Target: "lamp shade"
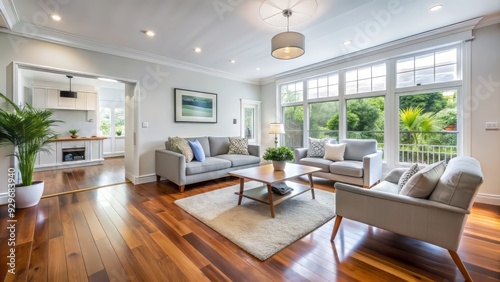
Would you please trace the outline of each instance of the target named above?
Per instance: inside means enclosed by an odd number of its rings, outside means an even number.
[[[284,129],[284,125],[280,123],[271,123],[270,126],[269,130],[269,134],[283,134],[285,133]]]
[[[305,52],[305,38],[303,34],[296,32],[292,32],[288,31],[286,32],[280,33],[274,36],[271,43],[272,47],[272,56],[275,58],[284,60],[293,59],[302,56]]]

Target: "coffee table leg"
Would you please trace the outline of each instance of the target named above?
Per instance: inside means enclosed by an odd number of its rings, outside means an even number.
[[[308,174],[308,176],[310,184],[312,196],[313,199],[315,199],[314,185],[313,182],[312,174],[310,174],[312,173]]]
[[[243,196],[244,186],[244,178],[240,178],[240,189],[239,194],[238,205],[241,205],[242,200]]]
[[[272,218],[275,218],[275,213],[273,200],[272,193],[271,185],[269,184],[267,184],[268,198],[270,208],[271,212]]]

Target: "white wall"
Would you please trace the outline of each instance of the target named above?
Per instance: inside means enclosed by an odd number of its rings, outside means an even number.
[[[80,131],[76,134],[81,137],[88,137],[97,135],[97,124],[95,119],[91,122],[87,121],[87,111],[78,110],[54,110],[53,118],[55,119],[64,121],[63,123],[59,123],[55,126],[53,128],[59,135],[60,138],[65,138],[70,137],[69,129],[76,129]]]
[[[163,147],[164,142],[170,135],[187,136],[200,136],[204,135],[225,136],[238,136],[240,129],[239,98],[260,100],[260,86],[244,83],[200,73],[157,64],[59,45],[51,43],[0,33],[0,93],[7,93],[7,66],[14,61],[57,68],[72,71],[90,73],[103,76],[120,78],[140,82],[141,89],[139,122],[145,121],[149,123],[149,128],[141,128],[138,133],[139,165],[138,177],[154,175],[154,149]],[[173,89],[177,87],[208,92],[217,93],[219,111],[217,124],[178,123],[174,122],[173,106],[174,102]],[[0,169],[5,172],[9,166],[8,158],[3,155],[0,158]],[[6,181],[1,181],[0,194],[6,191]],[[238,124],[232,125],[232,118],[238,119]],[[2,180],[5,175],[0,175]]]
[[[282,122],[281,117],[277,116],[277,108],[276,83],[270,83],[261,86],[261,110],[262,114],[261,119],[262,128],[261,133],[262,138],[261,141],[261,151],[264,152],[266,148],[270,147],[274,147],[274,135],[268,133],[270,123]]]
[[[499,50],[500,42],[500,23],[475,30],[473,33],[475,38],[472,42],[472,101],[471,99],[472,111],[470,114],[472,121],[472,139],[471,155],[480,161],[485,179],[478,196],[478,201],[500,205],[500,176],[499,172],[500,164],[500,130],[485,130],[485,122],[500,122],[500,54]]]

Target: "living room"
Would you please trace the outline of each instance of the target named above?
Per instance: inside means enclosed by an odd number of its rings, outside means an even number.
[[[279,88],[283,85],[327,74],[339,72],[382,61],[395,68],[394,60],[414,54],[458,45],[459,57],[461,106],[468,106],[469,112],[464,111],[461,121],[460,155],[471,156],[480,162],[485,177],[475,201],[491,205],[500,206],[500,189],[497,184],[500,179],[496,168],[500,166],[498,143],[500,139],[499,131],[486,129],[485,123],[500,121],[498,108],[500,104],[499,89],[500,73],[497,47],[500,43],[499,1],[484,1],[477,5],[486,12],[451,22],[443,19],[436,28],[414,33],[412,37],[398,38],[366,48],[352,36],[353,45],[344,47],[342,37],[336,48],[347,53],[340,56],[329,55],[328,59],[306,63],[307,56],[318,56],[314,44],[308,44],[306,54],[300,60],[301,67],[292,67],[295,60],[281,61],[281,70],[270,74],[266,68],[275,63],[268,51],[272,35],[284,30],[267,25],[259,17],[260,0],[247,3],[228,1],[242,6],[220,6],[227,8],[221,21],[211,2],[208,8],[216,22],[209,26],[223,33],[217,26],[234,23],[237,18],[256,17],[262,22],[257,29],[265,29],[268,36],[257,42],[247,39],[233,50],[207,41],[202,28],[187,34],[181,46],[167,51],[182,53],[188,64],[169,57],[168,52],[151,56],[145,52],[159,47],[152,46],[168,40],[168,33],[157,27],[155,38],[148,38],[139,31],[133,36],[139,49],[143,47],[145,51],[138,52],[129,45],[127,49],[105,41],[97,42],[78,33],[70,34],[59,27],[60,23],[48,22],[33,29],[29,22],[19,20],[13,25],[12,8],[2,8],[2,13],[9,27],[1,30],[0,37],[1,51],[0,92],[16,98],[15,78],[20,69],[40,69],[53,72],[67,72],[76,75],[115,79],[125,83],[127,128],[125,156],[127,178],[135,185],[147,183],[155,188],[155,149],[164,148],[165,141],[172,136],[190,137],[197,136],[241,136],[241,100],[260,101],[260,140],[261,152],[274,145],[274,135],[268,133],[269,124],[283,121],[281,113],[282,105],[278,97]],[[216,123],[178,123],[174,117],[174,88],[186,89],[217,94],[218,110]],[[387,120],[385,125],[388,131],[384,144],[387,151],[384,170],[385,174],[397,164],[397,151],[388,152],[396,147],[397,111],[386,112]],[[252,59],[240,60],[236,55],[261,46],[268,50]],[[379,11],[385,9],[390,1],[379,3],[363,2],[371,5],[363,16],[375,20],[370,10]],[[7,171],[11,166],[11,159],[3,156],[9,153],[10,148],[1,148],[0,170]],[[389,87],[385,107],[396,109],[395,90]],[[213,61],[211,52],[227,52],[225,62],[209,63]],[[47,12],[35,4],[30,9],[24,8],[31,21],[36,11]],[[352,17],[359,20],[358,10],[344,10],[343,18]],[[326,8],[327,1],[318,1],[318,15],[324,16]],[[7,185],[1,185],[0,197],[4,204],[7,199]],[[248,69],[235,75],[231,70],[232,66],[241,68],[242,63]],[[321,36],[305,33],[307,37],[323,44]],[[458,4],[443,1],[445,5],[441,13]],[[348,32],[356,34],[355,27],[364,25],[353,24]],[[191,50],[206,43],[199,54]],[[401,1],[409,9],[418,4]],[[56,34],[72,37],[58,40],[54,39]],[[332,249],[327,237],[322,247]],[[285,256],[280,258],[282,264],[290,265]],[[284,146],[286,133],[278,138]],[[326,233],[332,223],[318,234]],[[155,196],[162,197],[156,192],[145,192]],[[498,277],[498,268],[490,277]],[[301,31],[303,27],[299,25],[292,29]],[[424,5],[426,9],[434,3],[429,2]],[[195,1],[191,1],[190,8],[194,9]],[[207,227],[197,227],[207,233]],[[207,263],[201,258],[198,265]],[[447,274],[443,276],[449,278],[455,274]],[[236,184],[234,179],[226,184]],[[63,21],[71,21],[63,15]],[[187,188],[188,194],[195,190]],[[455,279],[461,280],[459,272]],[[314,15],[309,21],[315,22]],[[63,7],[67,4],[55,3]],[[168,187],[170,193],[176,191]],[[439,277],[430,275],[430,279]]]

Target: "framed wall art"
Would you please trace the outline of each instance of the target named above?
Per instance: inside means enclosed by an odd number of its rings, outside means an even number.
[[[175,88],[174,91],[175,104],[174,108],[175,122],[187,122],[210,123],[217,123],[217,94],[197,91]]]

